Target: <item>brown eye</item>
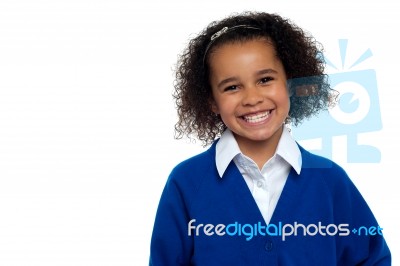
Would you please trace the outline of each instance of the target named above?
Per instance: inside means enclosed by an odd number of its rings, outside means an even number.
[[[267,83],[272,80],[274,79],[271,77],[263,77],[265,78],[261,78],[260,81],[261,84],[266,83]]]
[[[229,86],[224,89],[224,91],[232,91],[237,90],[237,86],[235,85],[231,85],[233,86]]]

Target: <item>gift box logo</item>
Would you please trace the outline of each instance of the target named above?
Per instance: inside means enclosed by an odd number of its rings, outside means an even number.
[[[346,150],[348,163],[379,163],[381,159],[381,154],[379,149],[371,145],[359,144],[357,134],[381,130],[382,124],[376,76],[376,72],[372,69],[353,71],[350,69],[361,63],[373,55],[369,48],[345,71],[329,74],[329,80],[332,88],[339,92],[336,107],[320,113],[316,116],[310,119],[305,121],[297,127],[293,127],[292,132],[294,137],[297,141],[316,139],[320,140],[321,146],[319,150],[313,149],[312,152],[323,156],[332,159],[332,153],[333,137],[338,136],[346,136],[347,140],[347,145]],[[342,65],[342,70],[344,70],[348,40],[341,39],[339,43]],[[326,64],[338,70],[339,69],[325,57]]]

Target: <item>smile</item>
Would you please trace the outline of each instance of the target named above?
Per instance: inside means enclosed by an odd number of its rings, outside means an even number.
[[[264,121],[267,120],[271,112],[271,110],[269,110],[267,111],[255,114],[242,116],[242,117],[246,122],[251,123],[259,123]]]

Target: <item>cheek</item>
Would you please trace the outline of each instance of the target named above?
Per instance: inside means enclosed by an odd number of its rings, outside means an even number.
[[[290,97],[287,95],[283,95],[285,96],[282,96],[279,102],[279,103],[283,108],[283,109],[287,110],[286,111],[284,111],[288,113],[290,109]]]
[[[290,102],[290,98],[288,97],[287,96],[286,100],[285,100],[288,111],[290,110],[290,106],[291,106]]]
[[[216,97],[216,93],[215,93],[214,89],[211,89],[211,93],[209,101],[209,105],[211,109],[211,111],[215,113],[215,114],[219,114],[219,108],[218,97]]]
[[[222,116],[227,117],[234,116],[235,114],[236,108],[237,110],[237,105],[235,104],[234,103],[232,99],[225,101],[219,103],[218,108],[219,114]]]
[[[280,96],[282,103],[284,103],[286,105],[290,106],[290,95],[288,90],[287,89],[281,94],[281,98]]]
[[[221,103],[220,101],[217,105],[216,103],[216,109],[217,109],[219,114],[223,114],[227,112],[228,109],[229,111],[229,108],[228,108],[226,103]]]

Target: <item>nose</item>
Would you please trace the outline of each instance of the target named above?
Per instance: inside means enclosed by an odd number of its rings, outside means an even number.
[[[242,105],[253,106],[263,102],[264,98],[263,96],[257,87],[248,87],[250,88],[246,88],[243,93],[244,93],[242,101]]]

